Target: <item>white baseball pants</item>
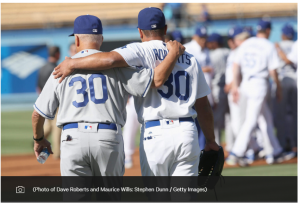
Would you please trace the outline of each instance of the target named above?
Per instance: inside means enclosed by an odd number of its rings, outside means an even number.
[[[266,79],[256,78],[249,79],[251,80],[244,79],[241,84],[240,95],[243,95],[243,97],[246,97],[247,103],[246,114],[245,120],[238,135],[232,150],[233,153],[240,157],[244,156],[248,146],[251,136],[252,131],[256,130],[257,121],[258,123],[262,134],[264,149],[267,155],[275,155],[281,152],[282,150],[274,134],[273,129],[273,125],[272,116],[269,108],[266,102],[266,98],[268,90],[268,82]]]
[[[162,127],[162,125],[144,129],[146,128],[142,124],[142,131],[140,143],[140,160],[142,176],[198,176],[198,169],[200,153],[200,149],[198,143],[198,134],[196,126],[194,122],[178,122],[178,126],[167,128]],[[153,139],[146,139],[151,138]]]
[[[123,146],[123,139],[120,125],[117,125],[117,130],[99,129],[94,133],[81,132],[79,128],[75,128],[69,129],[62,131],[61,142],[61,156],[60,167],[62,176],[123,176],[125,171],[124,166],[124,160],[125,158]],[[71,138],[71,140],[67,142],[67,138],[68,134]]]

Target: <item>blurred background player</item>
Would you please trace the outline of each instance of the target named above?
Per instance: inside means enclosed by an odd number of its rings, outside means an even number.
[[[132,156],[134,153],[136,148],[135,145],[135,139],[140,126],[140,123],[138,122],[137,115],[134,104],[134,98],[131,96],[128,100],[126,107],[127,116],[125,126],[124,124],[123,131],[124,146],[125,158],[125,168],[130,169],[133,165],[133,161]]]
[[[210,51],[210,60],[212,68],[213,68],[214,74],[211,85],[212,85],[212,95],[214,103],[213,107],[214,115],[214,124],[216,139],[217,143],[219,143],[221,135],[221,130],[225,127],[224,122],[225,124],[225,114],[229,111],[228,104],[227,95],[224,90],[225,85],[225,81],[226,61],[230,51],[228,48],[223,48],[223,41],[222,36],[217,33],[212,33],[207,40],[207,46]]]
[[[206,27],[200,27],[196,29],[191,41],[183,45],[186,47],[186,51],[194,55],[196,59],[200,65],[204,74],[205,79],[209,87],[211,88],[211,82],[213,71],[213,69],[210,62],[209,51],[206,46],[207,35],[207,31]],[[204,149],[205,143],[205,138],[203,133],[198,123],[196,122],[197,127],[198,131],[198,138],[199,146],[201,150]],[[211,106],[213,106],[213,101],[212,94],[210,94],[207,96]]]
[[[276,93],[277,99],[281,100],[281,89],[276,70],[279,66],[279,59],[274,46],[268,39],[271,31],[271,22],[262,20],[258,22],[257,31],[257,36],[244,41],[238,50],[234,60],[233,74],[233,84],[232,89],[234,101],[238,101],[240,95],[247,100],[246,116],[235,142],[231,152],[227,159],[227,163],[232,164],[244,156],[251,137],[251,133],[256,129],[258,119],[263,138],[263,143],[266,156],[266,162],[270,164],[281,161],[283,154],[283,150],[274,134],[272,116],[269,108],[267,104],[268,84],[269,72],[277,86]],[[241,69],[242,76],[242,80],[239,91],[238,89],[238,78],[239,69]]]
[[[282,91],[282,100],[278,101],[274,100],[274,108],[275,120],[274,122],[276,126],[277,130],[277,136],[282,147],[286,150],[293,150],[293,152],[297,152],[297,72],[297,68],[295,64],[285,59],[287,54],[291,52],[294,42],[292,39],[294,38],[295,32],[292,26],[288,24],[285,24],[282,29],[281,41],[275,44],[278,54],[280,58],[279,79],[281,83]]]
[[[237,48],[237,46],[234,40],[234,38],[238,35],[243,32],[243,28],[237,26],[232,28],[231,28],[228,33],[228,38],[227,42],[230,49],[230,52],[227,59],[225,77],[225,82],[226,84],[224,88],[225,93],[228,94],[228,103],[230,111],[230,115],[228,118],[228,125],[231,127],[227,127],[226,130],[230,130],[230,132],[226,133],[225,132],[226,146],[226,151],[230,152],[232,148],[235,139],[237,135],[241,125],[240,126],[240,121],[242,120],[241,116],[240,105],[239,103],[235,103],[234,104],[232,95],[230,91],[231,90],[233,75],[233,69],[232,71],[234,58]]]
[[[40,94],[44,87],[49,77],[52,73],[58,62],[60,58],[60,51],[59,47],[55,46],[53,46],[48,48],[48,55],[49,53],[48,62],[39,70],[38,77],[38,84],[37,89],[39,94]],[[47,140],[50,135],[52,132],[52,140],[53,148],[52,146],[53,154],[53,158],[58,159],[60,156],[60,147],[61,129],[56,126],[57,117],[57,113],[54,120],[45,119],[44,130],[44,136]]]

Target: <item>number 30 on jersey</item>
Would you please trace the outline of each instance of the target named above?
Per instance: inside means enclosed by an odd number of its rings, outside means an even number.
[[[103,75],[99,73],[97,74],[92,74],[88,79],[90,91],[91,101],[95,103],[96,104],[100,104],[105,103],[105,102],[108,98],[106,82],[106,77]],[[77,89],[77,94],[82,94],[84,99],[84,101],[83,102],[79,102],[73,101],[72,104],[77,108],[83,107],[86,106],[89,101],[88,93],[86,92],[87,86],[86,80],[83,77],[79,76],[71,79],[71,80],[69,83],[69,87],[71,87],[73,86],[75,82],[79,81],[82,85],[81,89]],[[102,84],[103,99],[96,99],[95,94],[94,84],[93,80],[96,78],[101,78]]]
[[[179,71],[174,74],[172,73],[171,73],[168,79],[164,84],[167,88],[167,92],[164,92],[160,89],[158,89],[158,93],[164,98],[170,98],[174,93],[174,89],[173,82],[175,79],[175,96],[182,100],[186,101],[189,97],[189,92],[190,92],[189,88],[190,82],[190,78],[189,74],[185,71]],[[185,93],[184,95],[180,93],[180,86],[181,88],[182,84],[180,84],[180,77],[184,77],[185,79]]]

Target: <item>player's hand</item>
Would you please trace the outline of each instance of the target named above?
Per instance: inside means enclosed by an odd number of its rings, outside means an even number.
[[[220,147],[219,146],[215,141],[211,142],[206,141],[206,142],[205,146],[204,151],[208,151],[213,150],[214,151],[218,151]]]
[[[53,154],[51,146],[51,143],[46,139],[44,139],[40,141],[34,141],[34,152],[37,159],[39,155],[44,148],[48,148],[47,149],[50,154]]]
[[[69,57],[65,57],[65,60],[57,66],[54,70],[53,74],[55,79],[60,78],[59,83],[61,83],[65,78],[66,77],[71,74],[74,70],[72,67],[72,62],[71,64],[72,59]]]
[[[230,92],[232,85],[233,84],[226,84],[224,88],[224,92],[228,94]]]
[[[173,41],[170,40],[167,44],[167,48],[169,51],[170,52],[175,52],[175,53],[178,57],[182,55],[184,53],[185,49],[185,47],[180,43],[175,40]]]
[[[233,86],[232,89],[233,102],[236,103],[238,102],[239,98],[239,92],[237,87]]]

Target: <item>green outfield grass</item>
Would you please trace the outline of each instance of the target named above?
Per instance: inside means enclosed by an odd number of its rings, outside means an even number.
[[[297,176],[297,164],[275,164],[277,165],[272,165],[258,166],[239,168],[241,167],[233,168],[228,168],[223,170],[222,175],[225,176]]]
[[[31,118],[32,111],[22,111],[18,112],[1,112],[1,155],[7,155],[18,154],[33,153],[33,148]],[[258,166],[243,168],[228,168],[223,170],[223,175],[226,176],[297,176],[297,164],[283,164],[279,165],[274,165]],[[138,147],[139,142],[139,130],[135,142]],[[222,134],[221,140],[224,140],[224,134]],[[51,142],[51,136],[50,139]]]
[[[20,112],[1,112],[1,154],[3,155],[12,154],[33,153],[33,142],[32,138],[33,134],[32,135],[31,117],[32,111],[24,111]]]

